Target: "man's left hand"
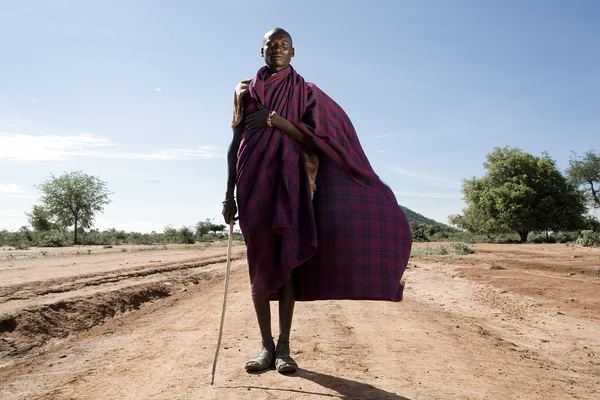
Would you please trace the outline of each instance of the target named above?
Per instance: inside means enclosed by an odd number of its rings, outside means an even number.
[[[267,127],[267,120],[270,110],[265,108],[261,108],[256,111],[246,116],[245,128],[252,131],[260,129]]]

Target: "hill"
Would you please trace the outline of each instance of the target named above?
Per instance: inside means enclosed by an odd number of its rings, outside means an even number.
[[[402,208],[405,212],[410,223],[415,222],[423,224],[448,227],[448,225],[438,222],[432,219],[426,217],[406,207],[402,206],[401,205]]]

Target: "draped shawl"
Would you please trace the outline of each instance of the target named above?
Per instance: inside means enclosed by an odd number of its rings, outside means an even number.
[[[277,291],[292,277],[297,300],[362,299],[400,301],[403,289],[401,278],[409,258],[412,241],[409,224],[392,191],[380,180],[369,163],[350,120],[341,107],[312,83],[305,82],[291,65],[270,76],[267,67],[261,68],[250,82],[238,87],[233,125],[240,124],[243,114],[254,112],[260,104],[288,120],[299,129],[318,155],[319,163],[316,179],[316,191],[312,194],[305,148],[282,131],[270,126],[256,131],[243,130],[238,153],[236,186],[240,227],[246,243],[253,299],[277,299]]]

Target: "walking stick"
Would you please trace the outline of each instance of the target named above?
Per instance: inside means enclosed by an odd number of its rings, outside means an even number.
[[[227,254],[227,258],[225,279],[224,298],[223,296],[222,310],[220,324],[217,347],[216,350],[213,363],[212,372],[211,385],[214,385],[214,380],[217,362],[218,357],[221,344],[224,322],[228,289],[229,281],[230,270],[231,260],[231,250],[233,237],[233,233],[234,221],[232,220],[229,225],[229,233]]]

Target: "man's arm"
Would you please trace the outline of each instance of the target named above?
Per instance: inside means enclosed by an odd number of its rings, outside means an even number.
[[[237,212],[237,209],[234,196],[236,177],[237,153],[239,148],[243,127],[243,123],[233,127],[233,137],[229,147],[227,155],[228,167],[227,190],[226,188],[225,200],[223,203],[223,215],[226,223],[228,224],[234,219]]]
[[[274,115],[271,119],[271,122],[274,127],[282,131],[290,137],[310,149],[312,149],[310,142],[306,139],[304,134],[293,124],[288,120],[278,115]],[[270,110],[264,108],[260,108],[257,111],[247,116],[245,123],[247,129],[254,130],[263,128],[267,126],[267,120]]]
[[[289,136],[301,144],[310,148],[311,144],[307,141],[303,133],[294,125],[288,120],[278,115],[274,115],[271,119],[272,125],[277,128],[285,132]]]

